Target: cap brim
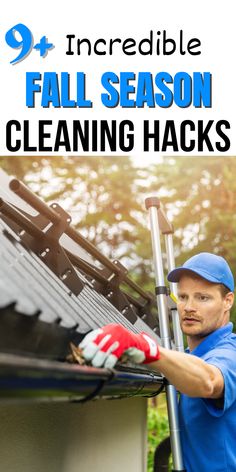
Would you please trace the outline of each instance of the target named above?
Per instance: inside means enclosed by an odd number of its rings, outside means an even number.
[[[179,282],[179,281],[181,277],[182,276],[187,273],[191,273],[195,274],[204,279],[210,282],[220,284],[221,282],[215,278],[210,274],[209,273],[199,269],[200,270],[194,270],[183,267],[180,267],[173,270],[169,273],[167,277],[168,281],[173,282]]]

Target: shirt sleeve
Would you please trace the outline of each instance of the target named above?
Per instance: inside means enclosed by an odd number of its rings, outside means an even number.
[[[206,363],[213,365],[219,369],[222,373],[224,380],[224,397],[222,402],[212,399],[202,399],[208,411],[212,416],[219,417],[223,415],[232,405],[236,400],[236,349],[221,348],[210,351],[204,359]]]

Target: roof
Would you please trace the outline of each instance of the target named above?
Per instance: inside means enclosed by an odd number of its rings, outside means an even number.
[[[1,318],[0,341],[0,396],[6,400],[11,398],[64,399],[83,400],[98,396],[110,397],[155,394],[164,383],[161,375],[142,366],[120,364],[113,370],[71,364],[67,361],[71,342],[77,345],[87,332],[102,325],[113,322],[119,323],[135,332],[146,331],[160,341],[155,301],[155,297],[145,292],[130,279],[125,268],[117,261],[110,261],[70,225],[71,221],[70,217],[56,202],[49,207],[20,182],[8,176],[0,169],[0,312]]]

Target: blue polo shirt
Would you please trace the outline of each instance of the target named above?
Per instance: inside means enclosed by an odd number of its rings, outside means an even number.
[[[212,333],[197,346],[190,354],[201,358],[208,363],[214,365],[220,369],[223,375],[225,384],[224,401],[217,405],[217,401],[213,400],[198,398],[192,398],[182,394],[181,393],[179,406],[180,416],[181,437],[184,462],[187,472],[236,472],[236,335],[232,333],[233,323],[229,323],[225,326],[220,328]]]

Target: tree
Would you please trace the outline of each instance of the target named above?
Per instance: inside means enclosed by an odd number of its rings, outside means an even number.
[[[187,259],[197,252],[211,252],[224,256],[229,263],[234,274],[236,273],[236,259],[235,255],[236,241],[236,159],[232,157],[198,157],[194,158],[182,157],[164,159],[162,166],[154,166],[152,170],[155,180],[152,185],[154,189],[158,188],[163,195],[162,200],[166,209],[173,220],[175,228],[175,244],[178,264],[182,264]],[[236,321],[236,313],[234,309],[233,318]]]
[[[25,182],[30,188],[47,202],[58,201],[72,216],[74,225],[87,238],[111,259],[119,258],[119,260],[129,267],[136,267],[140,260],[133,249],[139,237],[140,226],[145,232],[143,224],[143,210],[139,195],[141,189],[139,170],[133,166],[131,160],[125,157],[40,157],[28,158],[16,156],[12,157],[0,157],[0,164],[8,173],[14,174]]]
[[[179,158],[168,158],[161,167],[157,166],[153,169],[156,179],[153,185],[155,189],[157,184],[159,189],[164,195],[162,200],[166,209],[173,219],[176,230],[176,239],[178,251],[178,258],[181,262],[197,251],[211,251],[220,254],[228,259],[234,269],[236,269],[236,262],[233,250],[236,242],[236,184],[234,176],[236,171],[236,159],[229,157],[220,158],[216,157],[196,158]]]
[[[135,167],[129,157],[22,157],[13,157],[0,157],[0,165],[8,171],[23,179],[31,188],[48,202],[57,200],[72,215],[74,225],[92,242],[111,259],[117,258],[131,271],[133,279],[144,288],[153,290],[153,275],[150,233],[147,227],[147,213],[144,206],[145,197],[155,194],[160,198],[169,217],[174,222],[175,232],[174,240],[176,251],[176,263],[180,264],[189,257],[197,252],[208,251],[225,256],[235,274],[236,270],[235,248],[236,244],[236,184],[234,176],[236,175],[236,159],[232,157],[175,157],[164,158],[162,162],[143,169]]]

